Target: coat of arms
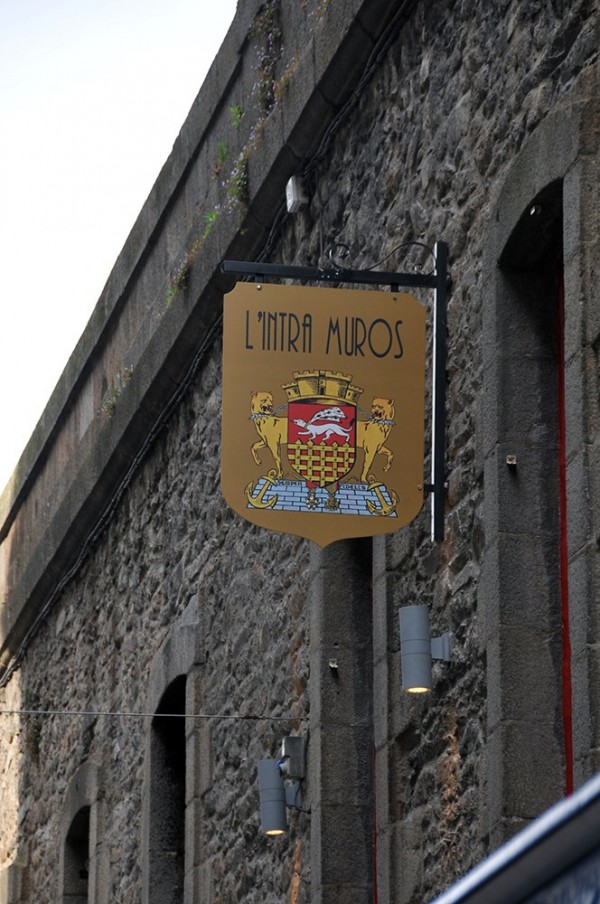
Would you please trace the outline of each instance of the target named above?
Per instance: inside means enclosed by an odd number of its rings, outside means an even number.
[[[404,308],[390,307],[390,293],[270,286],[257,287],[246,284],[235,287],[244,290],[244,301],[232,315],[227,298],[225,338],[235,343],[230,381],[224,374],[223,438],[223,487],[226,498],[242,516],[264,526],[306,536],[323,545],[343,537],[372,535],[398,529],[420,511],[423,495],[424,316],[421,305],[409,296],[403,296]],[[370,320],[362,313],[349,324],[349,315],[365,295],[370,303]],[[330,302],[343,302],[343,332],[336,306],[323,304],[322,292]],[[284,302],[290,291],[304,303],[299,308]],[[372,302],[385,295],[385,319]],[[286,371],[301,356],[310,366]],[[408,357],[415,360],[416,373],[405,371]],[[309,307],[302,291],[312,293],[314,307]],[[351,358],[355,368],[337,369]],[[235,451],[235,459],[227,459],[225,446]]]
[[[281,511],[338,512],[350,515],[369,514],[394,516],[398,496],[370,473],[376,454],[384,457],[383,470],[389,470],[394,454],[385,444],[393,425],[394,403],[392,399],[374,398],[371,414],[360,420],[358,401],[363,389],[352,384],[352,376],[323,370],[294,373],[293,381],[281,387],[287,392],[286,416],[274,414],[272,392],[251,392],[252,418],[260,439],[252,445],[252,454],[257,464],[263,464],[258,452],[266,448],[272,457],[274,466],[264,477],[245,488],[249,507],[276,508]],[[350,477],[357,461],[357,446],[363,453],[359,476]],[[284,454],[293,473],[292,479],[284,478]]]

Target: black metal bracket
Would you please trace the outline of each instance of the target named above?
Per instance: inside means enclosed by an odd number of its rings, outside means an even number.
[[[358,284],[389,285],[394,289],[400,286],[409,287],[436,288],[436,274],[400,273],[369,270],[352,270],[335,266],[326,268],[265,263],[233,261],[226,260],[221,263],[221,272],[230,274],[251,276],[264,279],[268,278],[292,279],[304,281],[331,282],[340,282]]]
[[[444,513],[446,482],[446,428],[445,417],[446,395],[447,331],[447,297],[449,286],[448,263],[448,245],[440,241],[435,244],[433,252],[435,263],[433,271],[427,274],[413,273],[398,273],[365,269],[353,270],[334,266],[327,268],[225,260],[221,265],[221,272],[238,276],[251,276],[264,281],[269,278],[330,283],[341,283],[390,286],[392,291],[398,291],[400,287],[434,289],[433,324],[432,429],[431,472],[431,484],[425,484],[424,490],[431,493],[431,539],[437,541],[444,541]]]
[[[447,297],[449,285],[448,276],[448,245],[443,242],[437,242],[434,249],[436,283],[434,289],[433,328],[432,423],[431,480],[433,487],[431,513],[431,536],[433,540],[444,541],[444,517],[446,482],[446,380],[447,358]]]

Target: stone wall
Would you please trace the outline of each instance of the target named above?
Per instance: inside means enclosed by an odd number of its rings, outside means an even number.
[[[193,391],[188,395],[124,499],[100,544],[47,622],[42,643],[47,650],[44,667],[30,675],[29,657],[40,657],[37,643],[28,655],[21,672],[31,677],[22,690],[28,708],[125,713],[121,716],[30,717],[21,728],[28,755],[26,813],[21,828],[28,850],[36,902],[57,900],[57,874],[46,867],[54,859],[63,816],[60,802],[76,770],[88,760],[102,766],[105,858],[100,879],[107,901],[140,901],[142,796],[145,786],[145,749],[150,720],[126,715],[156,711],[149,696],[152,660],[182,617],[195,626],[198,667],[192,713],[223,715],[193,724],[209,763],[197,826],[202,859],[209,863],[216,900],[240,901],[254,876],[249,900],[279,901],[280,882],[294,870],[291,849],[270,851],[256,818],[255,761],[276,753],[283,731],[300,731],[306,711],[305,587],[307,583],[307,548],[284,537],[271,538],[268,546],[234,519],[218,494],[219,398],[219,359],[217,346]],[[48,777],[52,776],[53,793],[49,794]]]
[[[244,4],[112,275],[97,309],[3,502],[2,707],[83,714],[10,717],[0,728],[0,764],[12,804],[0,813],[0,865],[11,863],[2,904],[59,900],[61,849],[74,812],[65,799],[93,807],[90,883],[97,901],[151,901],[147,841],[152,833],[152,718],[173,678],[186,675],[185,902],[371,902],[398,904],[423,904],[559,795],[554,776],[564,771],[559,632],[555,612],[548,635],[533,637],[552,652],[543,692],[556,715],[547,772],[525,805],[505,788],[506,773],[519,762],[514,745],[489,741],[513,726],[505,692],[496,690],[494,618],[505,602],[503,584],[481,579],[494,552],[490,538],[492,428],[483,405],[485,306],[492,267],[486,244],[505,181],[552,113],[597,96],[598,20],[591,2],[422,3],[274,2]],[[250,526],[228,510],[219,492],[221,354],[219,316],[224,282],[216,270],[224,257],[328,265],[327,250],[339,242],[348,247],[347,267],[367,267],[385,259],[385,270],[431,265],[429,255],[399,247],[406,239],[450,244],[453,289],[448,309],[448,483],[445,542],[432,545],[426,508],[412,525],[386,539],[338,544],[322,553],[303,541]],[[255,761],[275,755],[287,733],[308,737],[307,812],[291,813],[289,837],[269,842],[259,832]],[[454,661],[435,667],[434,693],[413,700],[400,695],[398,606],[414,602],[428,603],[434,633],[452,630]],[[293,217],[282,210],[285,181],[301,172],[310,203]],[[544,570],[523,578],[525,596],[541,577],[556,582],[552,553]],[[585,241],[598,243],[598,209],[585,225]],[[586,154],[597,154],[597,106]],[[340,664],[339,683],[326,664],[334,652]],[[543,732],[528,757],[544,756]],[[518,672],[507,680],[523,696]],[[523,184],[523,204],[538,190]],[[525,497],[515,494],[510,503],[517,512]],[[79,777],[93,763],[95,781]],[[593,682],[579,690],[591,702]]]

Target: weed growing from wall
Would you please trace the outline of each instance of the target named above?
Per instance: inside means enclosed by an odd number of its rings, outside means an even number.
[[[276,76],[276,68],[283,54],[282,33],[280,23],[280,0],[267,0],[257,15],[249,34],[250,38],[260,37],[258,53],[258,61],[254,91],[260,111],[265,114],[269,114],[276,102],[275,90]]]
[[[245,212],[249,204],[248,148],[247,146],[241,152],[231,173],[227,188],[227,209]]]
[[[217,159],[213,165],[213,174],[214,178],[218,178],[223,170],[228,154],[228,143],[222,139],[218,144],[217,155]]]
[[[194,238],[182,258],[172,272],[166,296],[166,307],[169,308],[178,294],[187,288],[189,277],[193,264],[221,213],[221,208],[218,206],[212,210],[205,212],[202,232]]]
[[[257,42],[257,58],[254,96],[257,102],[258,115],[245,144],[234,159],[233,165],[228,177],[222,183],[222,205],[204,213],[203,221],[198,228],[199,233],[192,240],[170,277],[166,300],[167,308],[171,305],[176,296],[187,288],[190,271],[221,211],[232,212],[244,217],[250,202],[249,165],[250,156],[259,148],[268,118],[277,105],[286,95],[299,62],[299,54],[296,48],[292,59],[277,79],[277,69],[283,57],[284,49],[281,25],[281,0],[267,0],[258,12],[248,33],[248,38]],[[214,178],[221,178],[229,156],[229,144],[224,140],[220,140],[217,147],[217,158],[212,168]],[[246,114],[239,104],[231,104],[228,109],[230,123],[237,128]],[[318,14],[318,20],[325,14],[331,0],[319,0],[315,11],[309,14],[309,18]]]
[[[281,75],[280,78],[274,81],[273,87],[275,100],[277,102],[281,101],[287,93],[291,81],[298,64],[298,57],[297,50],[294,51],[294,56]]]
[[[128,367],[122,372],[117,374],[113,382],[113,388],[109,397],[105,399],[101,407],[102,413],[109,417],[114,415],[118,401],[125,387],[130,380],[133,374],[133,368]]]
[[[239,126],[243,116],[243,111],[239,105],[232,105],[229,108],[230,119],[233,126]]]
[[[220,209],[217,208],[213,210],[206,213],[204,218],[205,222],[205,227],[201,237],[203,241],[207,238],[211,231],[220,213]]]

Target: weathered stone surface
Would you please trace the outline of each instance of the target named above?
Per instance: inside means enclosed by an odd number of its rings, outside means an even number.
[[[0,716],[0,888],[10,904],[52,904],[59,899],[59,853],[64,842],[65,809],[81,767],[92,762],[101,770],[94,877],[99,901],[141,902],[147,860],[150,721],[170,680],[186,673],[186,904],[199,901],[280,903],[372,901],[374,874],[384,904],[422,904],[561,794],[564,762],[556,540],[558,531],[553,330],[544,328],[548,308],[538,278],[516,268],[530,262],[538,235],[523,223],[529,201],[563,178],[568,380],[568,477],[576,694],[576,780],[583,780],[598,758],[598,577],[597,450],[597,280],[593,263],[599,240],[596,167],[598,118],[590,99],[597,84],[598,23],[590,0],[480,3],[411,4],[343,2],[245,2],[126,246],[2,503],[0,624],[4,666],[15,666],[0,692],[0,707],[80,713],[68,716]],[[431,268],[430,256],[399,248],[406,239],[449,242],[453,283],[448,312],[448,483],[445,542],[430,544],[428,507],[399,534],[316,556],[304,541],[251,528],[227,508],[219,492],[221,378],[219,322],[223,281],[217,270],[223,257],[327,265],[331,243],[347,243],[352,267]],[[291,812],[288,837],[269,841],[259,832],[255,762],[278,753],[283,735],[308,734],[307,812]],[[433,634],[452,630],[453,662],[434,666],[434,694],[414,700],[400,695],[397,607],[417,601],[430,606]],[[285,181],[298,171],[303,174],[309,205],[293,218],[281,215]],[[377,825],[377,864],[372,861],[373,824]],[[517,454],[517,472],[506,466],[507,454]],[[228,144],[226,161],[217,159],[220,141]]]

